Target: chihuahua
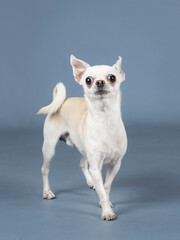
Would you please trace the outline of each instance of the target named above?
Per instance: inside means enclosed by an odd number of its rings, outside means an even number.
[[[55,148],[59,139],[64,141],[69,145],[75,145],[78,149],[82,156],[80,162],[80,166],[85,177],[89,187],[96,190],[100,201],[99,203],[102,209],[102,220],[113,220],[117,218],[116,214],[112,210],[112,204],[109,200],[110,191],[113,180],[120,168],[121,162],[127,148],[127,137],[121,114],[121,103],[120,84],[125,79],[125,75],[121,68],[122,57],[112,66],[103,65],[91,66],[87,63],[78,59],[71,55],[70,62],[72,66],[74,78],[84,88],[84,98],[66,98],[66,89],[62,83],[58,83],[54,89],[53,94],[53,100],[51,104],[40,109],[38,114],[47,114],[44,126],[44,140],[42,150],[44,162],[42,166],[43,190],[43,199],[54,199],[55,196],[50,187],[48,178],[50,163],[55,153]],[[108,164],[104,183],[101,171],[104,164]]]

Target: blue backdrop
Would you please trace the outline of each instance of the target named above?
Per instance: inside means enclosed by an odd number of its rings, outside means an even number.
[[[39,108],[50,103],[52,96],[52,89],[57,82],[61,81],[67,86],[67,96],[83,96],[83,92],[80,86],[74,81],[69,59],[71,53],[93,65],[102,64],[113,65],[120,54],[123,59],[123,69],[126,74],[126,80],[122,85],[122,113],[125,124],[178,124],[180,120],[179,104],[180,100],[180,87],[179,66],[180,52],[179,48],[180,36],[180,1],[159,0],[154,1],[132,0],[123,1],[117,0],[92,1],[78,0],[74,1],[36,0],[18,0],[14,1],[0,0],[0,31],[1,35],[0,56],[0,128],[39,128],[42,124],[44,118],[34,115]]]

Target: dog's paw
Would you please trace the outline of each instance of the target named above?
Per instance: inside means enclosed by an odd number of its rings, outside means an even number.
[[[117,219],[117,215],[113,212],[111,207],[110,206],[108,202],[104,202],[102,205],[102,215],[101,219],[104,220],[108,220],[108,221]]]
[[[89,188],[93,189],[94,191],[95,189],[94,185],[89,185]]]
[[[87,183],[89,187],[90,188],[94,190],[95,190],[95,188],[92,182],[87,182]]]
[[[54,193],[50,190],[46,191],[44,191],[43,195],[43,199],[48,199],[48,200],[52,199],[56,198],[55,197]]]
[[[113,208],[113,204],[109,201],[109,204],[111,208]],[[99,202],[99,205],[102,209],[101,203],[102,202]]]
[[[116,214],[112,212],[113,213],[104,213],[101,218],[101,220],[105,220],[109,221],[117,219],[117,215]]]

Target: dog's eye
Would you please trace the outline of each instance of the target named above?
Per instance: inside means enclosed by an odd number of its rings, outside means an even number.
[[[112,74],[108,75],[108,80],[112,82],[115,82],[116,81],[116,77]]]
[[[90,85],[92,82],[92,78],[91,77],[87,77],[85,81],[86,81],[86,84]]]

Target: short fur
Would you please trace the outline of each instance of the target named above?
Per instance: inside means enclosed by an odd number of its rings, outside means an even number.
[[[48,178],[50,162],[55,152],[56,145],[59,139],[65,141],[69,146],[75,144],[82,156],[80,161],[80,165],[89,187],[95,189],[99,197],[102,210],[102,220],[112,220],[117,218],[112,209],[112,205],[108,198],[113,180],[120,168],[121,162],[127,148],[127,138],[125,129],[122,121],[120,108],[121,102],[121,95],[119,89],[121,82],[125,79],[125,75],[121,69],[121,56],[114,66],[101,65],[92,67],[88,64],[78,59],[71,55],[71,64],[73,68],[73,73],[76,81],[83,86],[84,92],[84,98],[66,98],[66,90],[62,83],[57,84],[54,90],[52,103],[49,105],[40,109],[38,114],[48,114],[44,126],[44,141],[42,149],[44,160],[42,168],[43,184],[43,198],[47,199],[51,199],[55,198],[55,194],[51,191]],[[101,171],[103,164],[108,164],[105,182],[103,183]],[[86,80],[89,77],[92,81],[88,85]],[[115,78],[115,81],[110,81],[112,74]]]

